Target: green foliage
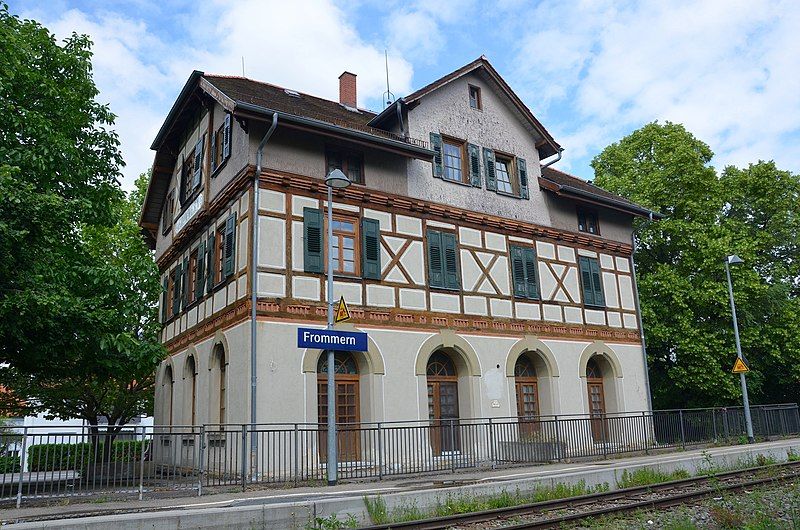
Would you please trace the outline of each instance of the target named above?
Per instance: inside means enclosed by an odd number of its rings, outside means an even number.
[[[632,472],[624,470],[620,478],[616,480],[617,486],[619,489],[634,487],[643,486],[690,478],[689,472],[683,469],[677,469],[671,472],[665,472],[657,468],[646,467],[637,469]]]
[[[358,522],[353,514],[348,514],[348,518],[343,521],[339,520],[336,514],[332,514],[331,516],[323,518],[324,517],[317,517],[310,523],[306,525],[306,529],[311,530],[339,530],[349,528],[358,528]]]
[[[752,371],[747,377],[753,402],[800,401],[800,214],[800,177],[778,169],[773,162],[759,162],[742,169],[727,166],[720,174],[710,165],[713,151],[678,124],[668,123],[650,123],[607,148],[592,161],[597,185],[622,195],[666,216],[654,223],[637,222],[639,246],[635,255],[650,368],[654,408],[670,408],[725,405],[740,400],[739,378],[729,373],[736,354],[723,260],[726,255],[738,254],[746,263],[731,270],[744,355],[749,359]]]
[[[141,238],[137,224],[143,193],[141,178],[138,190],[126,198],[118,183],[122,163],[117,135],[112,131],[114,117],[107,107],[96,102],[97,90],[92,79],[91,44],[87,36],[73,34],[60,44],[48,30],[34,21],[20,19],[0,5],[0,241],[0,382],[10,392],[2,393],[2,408],[16,415],[44,412],[55,418],[81,417],[94,426],[101,415],[117,425],[152,409],[153,371],[165,353],[158,342],[157,301],[160,288],[156,266]]]
[[[38,444],[29,447],[27,460],[30,471],[46,471],[79,470],[101,462],[99,455],[103,454],[104,442],[100,441],[96,446],[92,443],[62,443]],[[113,442],[109,462],[136,462],[140,459],[144,445],[142,441],[128,440],[118,440]]]
[[[0,474],[7,473],[12,473],[19,472],[21,468],[20,456],[8,455],[0,456]]]

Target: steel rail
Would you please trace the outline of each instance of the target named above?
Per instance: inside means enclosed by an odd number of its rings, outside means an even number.
[[[590,494],[489,510],[395,523],[380,524],[362,527],[361,530],[397,530],[402,529],[425,530],[444,530],[457,525],[473,524],[519,516],[534,516],[560,509],[574,508],[613,501],[629,499],[637,495],[658,493],[693,486],[700,486],[718,481],[770,470],[779,470],[800,468],[800,461],[794,461],[725,472],[643,486],[639,486],[606,492]],[[532,528],[546,528],[557,527],[563,523],[615,513],[621,513],[646,508],[662,508],[677,505],[722,491],[741,489],[768,483],[777,483],[800,477],[800,471],[782,476],[773,476],[725,485],[716,484],[712,487],[696,491],[666,496],[658,499],[647,499],[623,505],[607,506],[593,510],[564,515],[553,518],[530,521],[510,526],[504,526],[502,530],[514,530]]]

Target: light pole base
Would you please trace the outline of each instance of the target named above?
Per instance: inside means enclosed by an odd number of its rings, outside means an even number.
[[[755,443],[755,438],[753,437],[748,437],[748,444],[752,444]]]
[[[335,480],[329,480],[327,483],[328,486],[335,486],[337,485],[337,481]]]

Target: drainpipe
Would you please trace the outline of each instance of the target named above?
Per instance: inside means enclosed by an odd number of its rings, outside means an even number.
[[[652,413],[652,399],[650,386],[648,360],[647,358],[646,345],[640,301],[637,279],[634,255],[637,248],[637,233],[642,230],[653,222],[653,212],[651,211],[647,222],[639,227],[638,229],[632,232],[631,241],[632,239],[632,249],[631,260],[633,285],[635,296],[635,305],[637,313],[641,338],[642,352],[644,367],[645,384],[646,390],[648,411]]]
[[[255,481],[254,471],[257,470],[258,440],[255,426],[257,419],[257,324],[256,308],[258,291],[258,253],[259,227],[258,218],[260,176],[262,169],[262,158],[264,147],[276,129],[278,121],[278,113],[273,113],[271,126],[259,143],[256,155],[256,169],[253,182],[254,187],[253,196],[253,215],[251,220],[252,232],[251,285],[251,357],[250,361],[251,373],[251,401],[250,412],[251,434],[251,480]]]
[[[557,148],[557,157],[551,161],[540,166],[542,170],[552,165],[562,159],[563,148]]]

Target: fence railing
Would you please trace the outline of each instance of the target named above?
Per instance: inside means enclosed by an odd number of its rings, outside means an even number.
[[[183,426],[136,426],[115,434],[100,428],[69,426],[70,432],[52,433],[54,427],[4,427],[0,433],[0,501],[17,504],[38,499],[99,495],[109,499],[184,494],[200,495],[209,490],[217,491],[263,483],[304,483],[326,480],[327,436],[325,425],[296,423]],[[743,409],[735,407],[580,415],[463,419],[343,424],[337,427],[339,474],[340,479],[373,478],[429,472],[447,472],[465,468],[563,461],[714,443],[730,443],[745,438]],[[800,435],[800,415],[797,404],[752,406],[754,434],[761,437]]]

